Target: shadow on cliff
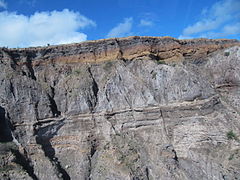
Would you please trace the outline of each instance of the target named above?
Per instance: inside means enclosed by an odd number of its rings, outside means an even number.
[[[6,112],[4,108],[0,106],[0,143],[2,143],[4,144],[0,144],[0,153],[2,153],[6,154],[6,153],[11,151],[15,157],[14,162],[22,167],[28,174],[33,180],[38,180],[37,176],[34,174],[34,170],[32,166],[30,165],[30,161],[25,156],[20,153],[17,146],[13,141],[12,133],[11,132],[11,128],[12,126],[8,119],[7,117],[6,119]]]
[[[10,127],[10,123],[7,120],[5,115],[6,113],[4,108],[0,106],[0,142],[9,142],[13,140]]]
[[[66,171],[61,165],[61,164],[58,159],[55,155],[55,150],[51,144],[50,141],[57,133],[59,130],[64,124],[64,119],[62,120],[55,123],[56,124],[45,126],[47,127],[40,128],[35,131],[36,137],[36,142],[41,145],[42,148],[44,152],[45,156],[49,158],[53,164],[62,175],[62,178],[65,180],[69,180],[71,179],[67,172]],[[40,123],[36,125],[41,125],[41,123]]]

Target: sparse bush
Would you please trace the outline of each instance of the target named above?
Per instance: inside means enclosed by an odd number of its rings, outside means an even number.
[[[232,139],[237,140],[237,135],[231,130],[227,132],[227,138],[230,140],[234,140]]]
[[[14,150],[18,148],[16,144],[15,143],[11,141],[12,142],[0,142],[0,155],[3,154],[4,154],[9,151]]]
[[[234,156],[234,154],[231,154],[229,158],[227,159],[229,160],[233,160]]]
[[[153,72],[152,75],[152,79],[156,79],[156,77],[157,73],[155,72]]]
[[[104,65],[103,69],[106,71],[110,69],[111,69],[112,65],[113,67],[113,62],[111,61],[107,61]]]
[[[224,52],[224,56],[229,56],[230,54],[230,52]]]
[[[157,60],[157,62],[156,60],[157,64],[165,64],[167,63],[163,60]]]
[[[6,166],[0,167],[0,173],[7,172],[16,168],[12,165],[4,165]]]
[[[239,155],[240,151],[240,149],[238,149],[233,152],[231,154],[228,159],[228,160],[232,160],[238,158],[239,158],[240,153]]]
[[[74,69],[74,73],[78,75],[82,72],[81,71],[80,69],[76,69],[75,71]]]

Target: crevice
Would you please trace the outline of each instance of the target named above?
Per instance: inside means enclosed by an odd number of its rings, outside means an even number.
[[[235,83],[227,83],[223,84],[219,84],[215,86],[216,89],[227,88],[239,87],[239,84]]]
[[[94,116],[94,113],[92,113],[92,116],[93,126],[94,124],[93,129],[96,128],[96,120]]]
[[[91,175],[92,165],[91,158],[92,157],[88,156],[89,165],[88,174],[88,178],[86,179],[91,180]]]
[[[37,101],[34,105],[35,116],[38,121],[39,118],[38,107],[39,101]]]
[[[52,122],[56,122],[57,121],[53,119],[51,120],[42,120],[38,121],[32,125],[36,126],[42,126],[44,124],[48,124]]]
[[[50,104],[49,106],[51,110],[53,117],[57,117],[61,115],[61,113],[58,109],[57,105],[54,99],[55,94],[55,90],[52,86],[51,89],[51,95],[49,94],[47,94]]]
[[[28,174],[33,180],[38,180],[38,179],[35,173],[34,174],[34,169],[31,165],[31,163],[29,159],[28,159],[17,150],[13,150],[13,149],[11,150],[12,152],[15,156],[16,157],[15,162],[21,166]]]
[[[151,59],[156,61],[163,60],[165,59],[163,58],[161,59],[160,57],[154,54],[150,54],[148,55],[150,59],[151,57]]]
[[[87,103],[89,107],[90,111],[92,114],[92,120],[94,124],[93,128],[93,132],[96,126],[96,122],[94,116],[94,111],[98,102],[98,93],[99,89],[95,79],[92,73],[91,68],[92,67],[88,67],[87,72],[88,70],[91,80],[92,78],[92,83],[90,91],[91,91],[87,98]],[[90,151],[88,157],[89,164],[88,175],[87,179],[91,180],[92,162],[92,158],[94,155],[97,149],[97,141],[93,134],[91,133],[88,138],[88,141],[90,145]]]
[[[178,163],[179,162],[177,154],[174,148],[172,151],[174,154],[174,155],[173,159]]]
[[[28,69],[30,74],[29,73],[29,77],[36,81],[36,78],[32,64],[32,62],[29,56],[27,56],[26,61],[26,65]]]
[[[167,139],[169,137],[168,134],[168,130],[167,132],[165,121],[162,110],[160,109],[159,108],[160,114],[160,115],[162,118],[164,131],[166,135]]]
[[[87,99],[87,104],[91,112],[93,112],[93,108],[94,110],[93,106],[94,107],[90,98]]]
[[[122,60],[124,60],[125,63],[125,59],[123,57],[123,52],[121,48],[120,44],[117,38],[115,38],[116,43],[119,49],[118,56],[117,54],[117,59]]]
[[[88,137],[88,139],[90,146],[90,151],[88,157],[89,164],[88,175],[88,179],[91,180],[91,176],[92,164],[92,159],[94,155],[97,150],[97,145],[98,147],[97,143],[97,139],[93,136],[95,135],[90,134]]]
[[[91,134],[88,136],[88,140],[90,147],[90,152],[89,157],[92,158],[95,153],[97,149],[98,144],[97,146],[97,140],[93,134]]]
[[[88,70],[93,81],[92,88],[94,95],[96,98],[97,99],[98,99],[97,95],[99,90],[98,86],[91,72],[91,70],[89,66]]]
[[[14,99],[16,98],[15,95],[13,83],[10,81],[10,88],[9,86],[11,94],[13,95]]]
[[[164,147],[163,151],[164,151],[171,154],[171,156],[168,155],[166,156],[164,161],[166,164],[167,169],[172,173],[173,172],[177,169],[175,168],[179,168],[180,164],[179,165],[179,160],[177,154],[177,153],[174,148],[172,144],[168,144]]]
[[[138,177],[135,176],[131,179],[134,180],[142,180]],[[131,173],[130,175],[132,175]]]
[[[105,94],[105,96],[109,106],[113,111],[112,103],[111,105],[110,101],[111,103],[109,96],[108,90],[106,86],[106,84],[104,88]]]
[[[97,149],[97,146],[96,139],[95,139],[91,141],[91,145],[90,154],[91,159],[95,153]]]
[[[123,113],[130,112],[133,110],[131,109],[122,109],[124,110],[116,111],[106,112],[105,115],[108,116],[112,116]]]
[[[104,114],[104,116],[109,123],[110,123],[113,130],[116,135],[118,135],[119,134],[113,124],[110,119],[114,116],[112,115]]]
[[[99,92],[98,84],[97,84],[93,75],[91,71],[91,69],[89,66],[88,69],[87,69],[89,73],[92,80],[92,84],[91,88],[93,93],[93,97],[89,97],[87,101],[90,111],[93,112],[98,102],[98,90]]]
[[[145,170],[147,180],[150,180],[149,175],[149,170],[147,166]]]
[[[27,76],[26,71],[25,73],[22,69],[22,74],[23,76]]]
[[[45,156],[49,158],[53,165],[54,166],[56,167],[58,171],[62,176],[63,180],[69,180],[71,179],[69,175],[66,171],[62,166],[58,159],[55,155],[55,150],[52,146],[50,142],[50,138],[51,139],[56,135],[60,128],[64,125],[64,120],[66,119],[62,119],[62,120],[56,123],[57,124],[50,125],[40,129],[36,130],[36,141],[42,148],[44,152]],[[50,133],[50,129],[54,129],[55,130],[52,134],[48,134],[49,131]]]
[[[135,125],[135,129],[136,129],[140,127],[145,127],[154,126],[156,124],[153,123],[151,124],[141,124]]]
[[[105,91],[106,100],[107,100],[109,104],[110,101],[107,91]]]

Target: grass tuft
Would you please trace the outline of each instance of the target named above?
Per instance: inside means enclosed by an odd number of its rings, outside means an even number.
[[[232,139],[237,140],[237,135],[231,130],[229,131],[228,131],[226,135],[229,140],[234,140]]]

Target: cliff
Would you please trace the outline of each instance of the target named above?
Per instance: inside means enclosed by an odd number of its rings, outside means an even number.
[[[240,43],[236,40],[215,40],[205,39],[179,40],[169,37],[130,37],[125,38],[90,41],[76,44],[18,49],[0,48],[0,179],[18,180],[23,179],[57,180],[103,179],[145,179],[174,179],[239,179],[240,174]]]

